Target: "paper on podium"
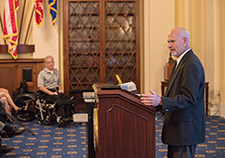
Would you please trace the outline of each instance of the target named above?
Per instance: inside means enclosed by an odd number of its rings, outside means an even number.
[[[125,82],[127,83],[120,84],[121,89],[123,89],[129,91],[133,93],[136,93],[137,91],[136,84],[133,82]]]

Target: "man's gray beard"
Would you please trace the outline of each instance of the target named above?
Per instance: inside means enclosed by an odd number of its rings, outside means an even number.
[[[173,52],[175,53],[172,53],[172,57],[173,56],[177,57],[177,52]]]

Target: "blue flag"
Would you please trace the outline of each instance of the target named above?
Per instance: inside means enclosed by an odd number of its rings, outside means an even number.
[[[52,23],[53,26],[55,26],[55,24],[57,17],[57,0],[48,0],[48,3],[49,13]]]

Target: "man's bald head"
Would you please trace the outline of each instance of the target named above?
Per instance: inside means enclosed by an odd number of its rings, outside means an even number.
[[[172,54],[173,55],[178,57],[182,54],[187,50],[190,48],[190,37],[188,32],[185,28],[179,27],[175,27],[177,28],[172,29],[168,36],[168,40],[167,40],[169,44],[168,43],[168,48],[169,48]]]

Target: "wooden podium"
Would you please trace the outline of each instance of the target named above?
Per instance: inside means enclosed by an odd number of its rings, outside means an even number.
[[[144,106],[141,102],[138,96],[132,94],[132,93],[122,90],[102,90],[97,93],[99,99],[98,122],[98,140],[94,143],[97,143],[96,158],[151,158],[155,158],[155,109],[151,107]]]

